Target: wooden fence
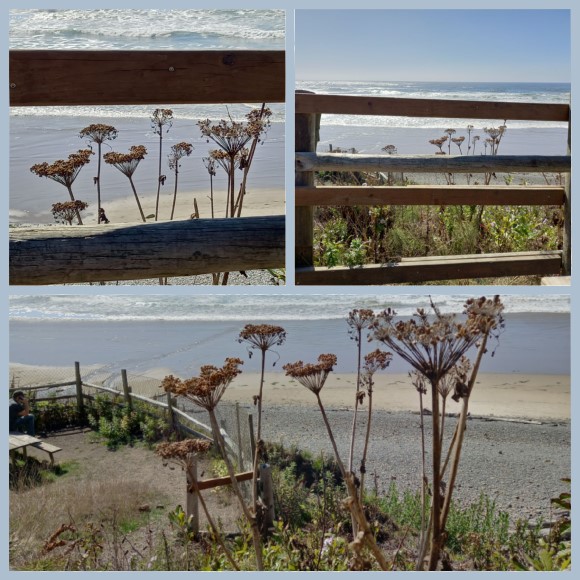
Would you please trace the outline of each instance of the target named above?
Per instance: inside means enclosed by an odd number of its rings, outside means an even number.
[[[72,51],[12,50],[9,56],[10,106],[57,106],[155,104],[277,103],[285,101],[285,52],[280,51]],[[190,275],[227,271],[284,267],[284,220],[279,215],[260,218],[231,218],[226,226],[223,220],[193,220],[150,224],[112,229],[110,225],[81,228],[73,235],[67,227],[36,228],[24,231],[15,229],[10,231],[10,284],[26,285],[137,279]],[[156,240],[153,260],[149,257],[151,235]]]
[[[51,395],[40,397],[35,396],[35,402],[76,399],[76,408],[79,416],[83,418],[86,414],[85,404],[95,398],[87,391],[95,391],[110,394],[131,409],[135,402],[140,402],[166,413],[167,419],[171,428],[187,436],[204,438],[213,441],[213,435],[211,426],[199,421],[183,410],[179,409],[174,398],[168,392],[164,401],[157,400],[136,393],[132,391],[125,369],[121,371],[121,377],[122,391],[109,387],[84,381],[82,377],[80,364],[75,361],[75,380],[43,385],[10,387],[9,392],[11,397],[15,391],[20,390],[28,393],[49,392],[75,386],[74,393],[67,393],[55,396]],[[243,456],[241,448],[241,436],[238,434],[238,441],[234,441],[222,426],[220,433],[224,438],[227,450],[233,462],[249,469],[252,465],[252,458]],[[252,429],[251,414],[249,424]],[[239,412],[235,414],[239,418]]]
[[[570,153],[570,106],[560,104],[546,104],[362,97],[356,96],[320,95],[299,90],[296,94],[295,143],[296,158],[295,179],[295,284],[309,285],[413,283],[455,279],[533,275],[571,275],[571,221],[570,156],[445,156],[429,155],[419,156],[316,153],[321,118],[323,114],[379,115],[422,117],[557,121],[568,123],[568,153]],[[338,267],[330,268],[314,267],[313,233],[314,229],[314,206],[332,206],[377,205],[523,205],[560,205],[564,209],[563,247],[561,251],[548,251],[406,258],[384,264],[372,264],[354,268]],[[494,172],[557,172],[566,174],[565,186],[522,187],[518,186],[457,186],[453,185],[352,187],[317,187],[314,183],[315,171],[355,172],[487,173]]]
[[[179,409],[171,393],[167,393],[165,402],[149,398],[132,392],[126,370],[121,370],[122,392],[116,389],[83,381],[79,362],[75,362],[75,380],[30,387],[9,388],[10,398],[17,389],[29,392],[43,392],[75,386],[75,393],[56,396],[35,397],[36,402],[76,399],[76,406],[79,417],[84,417],[86,413],[85,403],[93,400],[94,396],[87,393],[87,389],[106,393],[122,401],[128,408],[132,408],[135,402],[140,402],[165,412],[171,429],[191,437],[204,438],[213,442],[214,435],[210,426],[199,421],[187,413]],[[188,454],[186,464],[186,479],[185,483],[186,499],[186,515],[191,518],[191,529],[195,534],[200,532],[199,504],[201,491],[231,485],[230,477],[219,477],[203,480],[198,479],[196,454]],[[220,432],[224,440],[227,454],[232,462],[241,472],[236,475],[236,480],[240,482],[252,480],[254,476],[253,461],[255,446],[252,415],[248,414],[248,423],[252,448],[250,453],[243,453],[241,431],[239,406],[236,402],[236,426],[237,442],[221,427]],[[265,525],[269,530],[274,520],[274,498],[271,467],[267,464],[259,464],[258,480],[260,495],[265,506]]]

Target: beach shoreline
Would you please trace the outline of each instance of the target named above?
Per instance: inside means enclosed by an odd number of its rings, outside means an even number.
[[[570,375],[547,375],[516,373],[479,373],[470,402],[470,412],[472,416],[491,418],[537,421],[561,421],[566,422],[570,420]],[[393,374],[376,374],[373,396],[373,408],[378,411],[389,412],[417,412],[419,408],[418,394],[406,374]],[[317,406],[316,398],[303,387],[283,373],[267,372],[265,377],[263,406],[275,408],[311,409]],[[10,377],[18,387],[25,389],[27,384],[51,384],[75,380],[73,367],[53,367],[10,363]],[[355,392],[356,373],[331,373],[321,393],[321,398],[328,409],[344,411],[353,408]],[[223,396],[225,402],[251,406],[254,395],[258,394],[260,374],[249,371],[236,377]],[[167,367],[151,367],[140,377],[130,375],[132,391],[149,397],[160,394],[159,384],[163,378],[173,372]],[[82,368],[83,376],[91,376],[90,383],[112,376],[97,365]],[[453,414],[460,410],[459,404],[448,400],[447,412]],[[47,383],[39,382],[40,377],[46,377]],[[426,400],[424,404],[428,409],[429,405]]]

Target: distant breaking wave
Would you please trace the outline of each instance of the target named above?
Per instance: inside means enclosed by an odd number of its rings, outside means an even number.
[[[58,320],[97,321],[245,321],[326,320],[346,318],[350,310],[357,308],[369,308],[377,312],[391,306],[401,316],[411,316],[418,307],[428,307],[429,299],[427,295],[396,295],[392,296],[376,295],[324,295],[280,296],[258,295],[224,296],[205,295],[195,296],[161,296],[157,295],[135,296],[128,295],[120,296],[78,296],[59,295],[55,296],[11,296],[10,301],[10,320],[21,321]],[[507,313],[570,313],[569,295],[507,295],[503,297]],[[461,313],[467,295],[432,296],[434,301],[443,312]]]
[[[169,50],[220,49],[283,49],[285,36],[285,13],[281,10],[146,10],[123,9],[119,10],[10,10],[10,49],[46,49],[50,50],[79,49],[105,50],[122,49],[149,50],[165,48]]]

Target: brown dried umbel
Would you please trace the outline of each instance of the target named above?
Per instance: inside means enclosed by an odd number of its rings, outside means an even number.
[[[211,449],[212,445],[211,441],[204,439],[184,439],[186,440],[175,442],[165,442],[161,443],[156,446],[155,453],[164,459],[170,459],[179,460],[185,462],[187,459],[187,455],[192,453],[199,454],[207,453]]]
[[[76,200],[74,201],[62,202],[53,204],[51,211],[54,217],[55,221],[72,225],[73,219],[88,207],[88,203],[80,200]]]
[[[212,365],[205,365],[201,367],[199,376],[184,380],[178,378],[171,375],[165,377],[162,382],[162,388],[167,392],[186,397],[197,405],[209,411],[213,411],[232,380],[242,372],[238,367],[244,363],[240,358],[226,358],[223,368],[218,368]]]
[[[372,327],[374,338],[386,344],[413,367],[431,381],[435,383],[455,366],[464,354],[481,339],[484,334],[503,326],[503,305],[497,295],[494,299],[470,299],[465,304],[466,320],[457,323],[455,315],[441,313],[432,302],[433,315],[431,319],[424,309],[418,309],[414,317],[409,320],[397,320],[395,311],[388,309],[378,315]]]
[[[103,157],[106,163],[114,166],[129,179],[130,184],[143,222],[147,221],[146,220],[132,177],[141,160],[143,160],[147,152],[146,146],[141,145],[131,146],[128,153],[110,152],[106,153]]]
[[[257,483],[259,464],[262,454],[263,446],[261,438],[262,428],[262,410],[266,352],[274,346],[280,346],[286,341],[286,333],[285,329],[279,326],[264,324],[257,325],[249,324],[242,329],[237,341],[241,343],[245,342],[249,344],[249,355],[251,358],[252,352],[251,348],[261,351],[261,371],[259,389],[258,395],[254,397],[254,402],[258,408],[258,415],[256,439],[257,441],[256,450],[254,458],[254,485],[253,489],[254,509],[255,513],[259,512]]]
[[[247,324],[239,334],[238,342],[246,342],[250,344],[250,348],[260,350],[263,352],[270,349],[273,346],[281,346],[285,341],[286,337],[286,333],[285,329],[279,326],[264,324],[257,325]]]
[[[155,221],[159,220],[158,219],[160,192],[160,188],[165,182],[166,176],[161,174],[162,166],[162,152],[163,130],[165,126],[165,132],[168,132],[172,125],[173,119],[173,111],[170,109],[159,109],[155,109],[151,117],[151,125],[154,133],[159,135],[159,153],[158,176],[158,183],[156,200]]]
[[[256,143],[260,143],[270,124],[271,110],[264,106],[260,109],[255,109],[246,114],[246,122],[234,121],[230,116],[229,120],[223,119],[213,125],[210,119],[199,121],[197,124],[202,134],[208,142],[212,141],[217,144],[221,151],[212,150],[209,155],[222,166],[228,175],[228,191],[225,217],[234,217],[237,209],[241,209],[241,203],[245,189],[245,179],[242,185],[241,192],[236,202],[234,171],[238,168],[248,170]],[[253,140],[252,148],[248,151],[245,146]]]
[[[445,539],[445,528],[458,469],[466,422],[469,399],[482,357],[486,351],[489,337],[498,335],[503,326],[503,305],[498,295],[492,299],[482,298],[466,300],[464,308],[464,320],[459,323],[454,315],[444,314],[431,302],[432,314],[428,315],[423,309],[418,309],[416,315],[409,320],[396,321],[395,312],[389,309],[378,316],[373,328],[374,338],[387,344],[419,373],[413,382],[419,392],[422,411],[422,396],[431,386],[432,482],[431,514],[427,528],[422,528],[417,566],[421,571],[425,564],[425,555],[429,552],[427,561],[429,570],[435,570],[439,562]],[[456,398],[462,399],[462,409],[445,460],[442,453],[445,422],[445,402],[452,385],[444,382],[445,377],[455,369]],[[473,369],[468,379],[469,368],[464,356],[470,348],[477,345],[477,353]],[[443,475],[450,465],[449,479],[446,489],[442,489]],[[423,523],[427,521],[423,513]]]
[[[118,135],[118,131],[114,126],[103,124],[92,124],[82,129],[79,133],[79,137],[85,139],[90,143],[96,143],[98,148],[97,155],[97,176],[93,179],[97,187],[97,221],[99,218],[101,207],[101,192],[100,188],[101,184],[100,178],[102,145],[103,142],[116,139]]]
[[[176,203],[178,184],[178,177],[180,165],[180,161],[183,157],[190,156],[194,148],[191,143],[185,142],[180,142],[172,146],[170,154],[168,156],[168,164],[170,169],[174,171],[175,177],[174,193],[171,214],[170,219],[173,220]]]
[[[45,177],[64,185],[68,190],[71,201],[76,201],[72,190],[72,186],[81,169],[90,162],[90,156],[94,153],[89,149],[82,149],[74,153],[70,154],[67,160],[58,160],[51,164],[45,162],[33,165],[29,170],[40,177]],[[79,213],[76,213],[78,224],[82,226],[82,220]]]
[[[337,363],[337,357],[333,354],[321,354],[318,358],[318,364],[304,364],[302,360],[294,363],[289,363],[283,366],[287,376],[293,378],[312,392],[318,396],[333,368]]]

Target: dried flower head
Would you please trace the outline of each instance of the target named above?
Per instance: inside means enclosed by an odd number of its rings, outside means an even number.
[[[381,149],[383,151],[390,155],[396,154],[397,152],[397,147],[394,145],[387,145]]]
[[[80,138],[85,138],[94,143],[101,144],[107,140],[113,140],[117,138],[118,134],[118,130],[114,126],[103,124],[92,124],[80,130],[79,135]]]
[[[337,362],[337,357],[333,354],[321,354],[318,358],[318,364],[304,364],[302,360],[284,365],[283,369],[286,371],[286,375],[292,377],[315,394],[319,394],[326,381],[329,374],[333,369]]]
[[[79,200],[69,201],[52,204],[52,208],[51,211],[54,217],[55,221],[72,225],[72,221],[77,217],[78,213],[85,210],[90,205],[86,202]]]
[[[465,304],[464,312],[466,319],[462,322],[457,322],[454,314],[444,314],[431,302],[433,313],[430,317],[423,309],[418,309],[414,317],[408,320],[396,320],[396,313],[389,309],[378,315],[373,327],[373,337],[386,344],[414,368],[435,384],[459,362],[462,356],[484,336],[503,326],[503,305],[497,295],[494,299],[469,299]]]
[[[178,170],[179,166],[179,161],[185,156],[190,156],[194,148],[191,143],[181,142],[173,145],[172,144],[171,151],[168,155],[168,164],[170,169],[174,170]]]
[[[235,121],[231,119],[227,120],[223,119],[213,125],[210,119],[203,120],[197,123],[202,135],[206,137],[207,143],[211,140],[215,142],[226,154],[232,158],[240,152],[250,140],[255,139],[260,140],[261,135],[266,132],[270,125],[271,110],[267,108],[262,109],[254,109],[246,115],[246,122]]]
[[[68,187],[72,185],[82,167],[90,162],[90,156],[94,153],[89,149],[83,149],[69,155],[68,160],[58,160],[51,164],[45,162],[33,165],[30,169],[30,171],[41,177],[46,177]]]
[[[156,454],[165,459],[172,459],[185,461],[188,454],[193,453],[199,454],[208,452],[211,449],[212,445],[211,441],[204,439],[184,439],[186,440],[175,442],[163,442],[157,445],[155,451]]]
[[[442,377],[437,386],[439,393],[443,399],[446,399],[451,392],[455,393],[452,398],[457,401],[465,394],[461,394],[457,399],[455,394],[464,393],[467,387],[468,375],[471,368],[471,363],[467,357],[463,356],[457,364],[453,367],[449,373]]]
[[[362,330],[371,326],[374,321],[375,315],[371,309],[354,309],[348,314],[347,323],[349,327],[349,331],[348,332],[352,340],[354,340],[358,343]]]
[[[238,338],[238,343],[246,342],[250,344],[250,348],[261,350],[263,352],[268,351],[273,345],[280,346],[286,341],[286,332],[283,327],[266,324],[256,325],[248,324],[242,330]]]
[[[381,351],[379,348],[365,355],[364,360],[362,376],[362,383],[367,386],[367,390],[371,391],[374,383],[373,379],[374,374],[380,370],[384,370],[389,366],[392,359],[392,354],[389,352]]]
[[[212,365],[205,365],[201,367],[199,376],[190,378],[186,380],[182,380],[172,375],[166,376],[163,380],[161,386],[166,392],[170,392],[176,395],[184,396],[195,404],[209,411],[214,409],[220,400],[232,380],[242,372],[238,367],[244,363],[240,358],[226,358],[223,368],[218,368]]]
[[[202,158],[202,161],[207,170],[209,175],[213,177],[214,176],[216,176],[216,161],[214,158],[210,157],[204,157],[206,158]]]
[[[140,161],[143,160],[147,152],[146,146],[141,145],[131,146],[128,153],[109,152],[103,155],[103,158],[107,164],[113,165],[127,177],[131,177],[135,171]]]
[[[169,131],[172,125],[173,119],[173,111],[170,109],[163,109],[157,108],[153,113],[151,117],[151,126],[155,134],[161,135],[164,126],[167,127],[166,131]]]

